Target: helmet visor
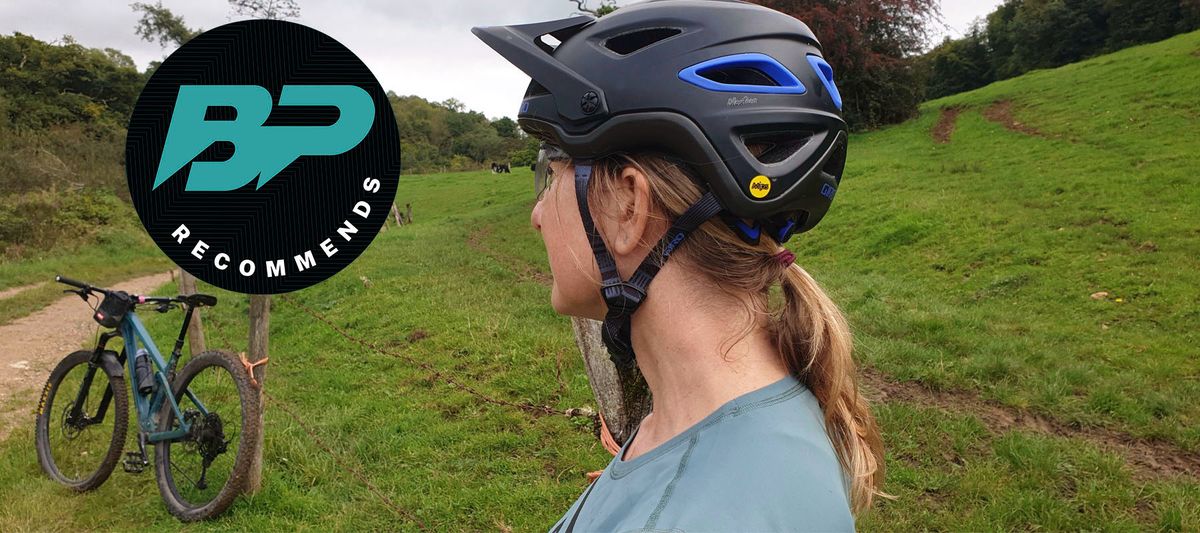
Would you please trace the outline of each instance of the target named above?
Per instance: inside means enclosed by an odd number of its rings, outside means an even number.
[[[568,155],[560,149],[552,145],[543,143],[539,150],[536,162],[534,166],[534,186],[536,198],[540,201],[544,195],[545,191],[549,188],[554,176],[550,166],[550,161],[565,161],[569,159]]]

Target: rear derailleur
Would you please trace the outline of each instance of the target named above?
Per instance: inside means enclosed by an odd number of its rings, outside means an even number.
[[[233,439],[226,439],[223,430],[223,424],[219,415],[215,411],[203,416],[199,411],[188,409],[183,414],[184,421],[190,425],[190,430],[187,440],[194,444],[196,450],[202,458],[202,471],[200,477],[195,483],[196,488],[202,490],[207,488],[206,476],[208,469],[216,458],[228,450],[228,445]]]

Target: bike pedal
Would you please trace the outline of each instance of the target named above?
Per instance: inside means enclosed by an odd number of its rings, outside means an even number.
[[[129,473],[138,474],[143,472],[149,464],[145,457],[140,454],[139,452],[126,452],[126,457],[122,463],[122,466],[125,472]]]

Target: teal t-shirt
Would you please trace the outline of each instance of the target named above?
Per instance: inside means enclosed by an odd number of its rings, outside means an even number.
[[[632,436],[595,482],[591,484],[550,531],[554,533],[579,532],[703,532],[854,531],[854,520],[849,508],[848,485],[824,427],[823,415],[815,396],[792,375],[731,400],[688,429],[646,453],[627,461],[622,459]]]

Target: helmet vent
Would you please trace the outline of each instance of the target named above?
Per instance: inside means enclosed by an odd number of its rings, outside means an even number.
[[[658,42],[679,34],[683,31],[677,28],[647,28],[619,35],[608,39],[604,42],[604,46],[610,50],[621,55],[627,55]]]
[[[761,163],[770,164],[782,162],[796,153],[810,140],[811,134],[807,132],[775,132],[771,133],[746,135],[741,138],[747,150]]]
[[[557,38],[552,34],[545,34],[538,37],[535,41],[539,48],[548,53],[552,53],[561,43],[561,40]]]
[[[539,83],[535,80],[531,80],[531,82],[526,91],[524,98],[528,98],[534,96],[548,94],[551,92],[545,87]]]
[[[678,75],[681,80],[701,88],[713,91],[770,94],[804,94],[807,90],[803,83],[786,67],[773,57],[758,52],[750,52],[723,56],[710,59],[682,69]]]
[[[698,71],[697,75],[720,84],[731,85],[774,86],[780,86],[773,78],[766,73],[753,67],[737,66],[726,66]]]
[[[846,159],[846,142],[839,142],[834,148],[834,150],[827,160],[822,170],[826,174],[834,178],[835,183],[840,183],[844,170]]]

